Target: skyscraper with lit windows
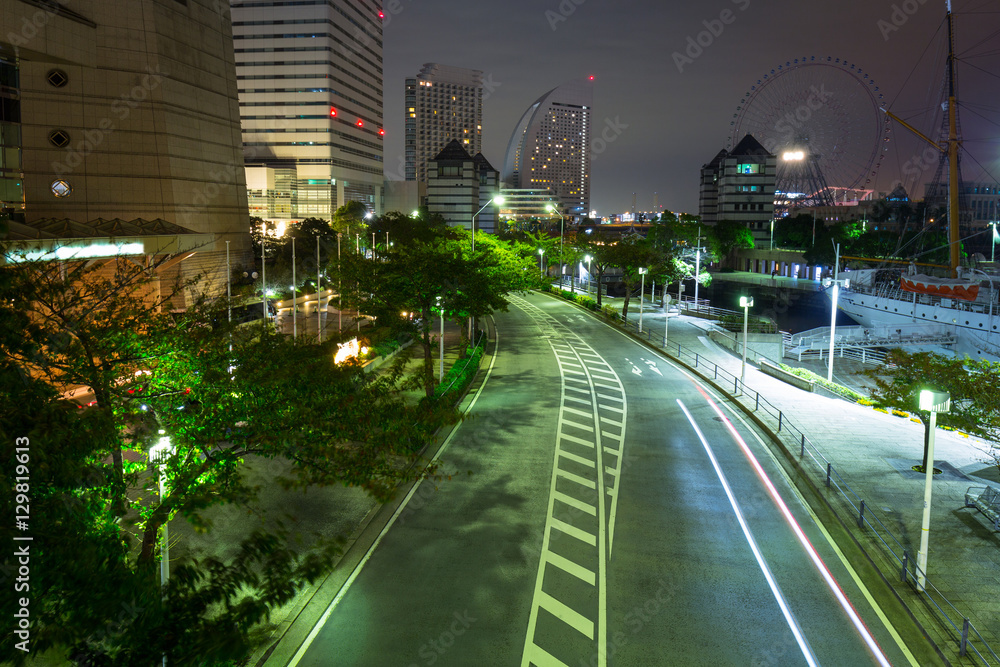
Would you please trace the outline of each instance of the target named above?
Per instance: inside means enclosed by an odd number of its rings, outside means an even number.
[[[579,219],[588,215],[590,210],[590,141],[593,100],[593,82],[590,78],[572,80],[544,94],[529,107],[516,125],[508,145],[501,177],[508,187],[518,189],[549,189],[555,194],[563,215]]]
[[[427,179],[427,162],[435,158],[450,141],[457,140],[468,154],[475,155],[481,151],[483,102],[483,72],[428,62],[416,77],[405,80],[405,180],[425,183]]]
[[[360,201],[373,211],[381,213],[383,194],[383,133],[382,4],[372,0],[329,0],[325,2],[295,2],[267,0],[230,0],[249,198],[254,214],[267,219],[331,218],[333,211],[349,201]]]

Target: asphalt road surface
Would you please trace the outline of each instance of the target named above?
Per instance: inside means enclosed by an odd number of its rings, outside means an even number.
[[[386,528],[376,548],[320,620],[290,664],[304,666],[559,665],[916,665],[788,482],[754,430],[713,391],[654,352],[568,304],[540,294],[515,297],[509,313],[498,315],[496,358],[466,420],[447,439],[441,459],[451,478],[419,485]]]

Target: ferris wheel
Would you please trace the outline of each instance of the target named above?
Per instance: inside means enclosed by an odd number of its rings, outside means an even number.
[[[771,70],[755,82],[744,95],[733,116],[728,150],[735,146],[749,133],[778,159],[775,200],[776,215],[784,215],[790,207],[830,205],[842,196],[856,198],[870,191],[885,154],[889,130],[888,120],[880,110],[883,96],[873,79],[859,67],[841,58],[810,56],[788,61]]]

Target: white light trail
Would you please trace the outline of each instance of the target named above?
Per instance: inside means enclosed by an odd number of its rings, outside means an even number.
[[[807,663],[812,667],[818,667],[819,664],[798,623],[792,614],[786,600],[763,557],[738,505],[726,478],[709,444],[691,415],[682,401],[677,399],[678,404],[684,413],[705,449],[729,500],[740,526],[774,596],[798,644]]]

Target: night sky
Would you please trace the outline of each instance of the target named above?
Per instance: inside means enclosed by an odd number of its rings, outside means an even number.
[[[887,107],[933,137],[937,134],[945,56],[944,0],[798,0],[714,0],[702,2],[615,0],[393,0],[384,2],[385,167],[388,178],[402,179],[404,78],[416,75],[424,63],[433,62],[482,70],[488,83],[483,122],[484,154],[499,170],[513,126],[529,104],[547,91],[572,78],[595,75],[594,133],[612,124],[620,129],[606,132],[614,138],[592,162],[591,206],[603,215],[630,210],[634,191],[638,210],[652,210],[655,191],[663,208],[698,213],[698,169],[728,143],[733,117],[742,97],[761,76],[796,57],[840,57],[862,69],[877,83]],[[954,0],[962,127],[969,156],[962,158],[966,181],[1000,179],[1000,161],[997,156],[1000,119],[996,91],[1000,89],[1000,11],[995,0]],[[908,186],[932,178],[934,169],[920,161],[925,145],[901,128],[893,127],[874,189],[885,192],[901,179]],[[857,119],[873,117],[872,107],[858,104]],[[678,67],[676,53],[696,56]],[[701,54],[688,41],[701,39]],[[922,197],[922,186],[911,193]]]

